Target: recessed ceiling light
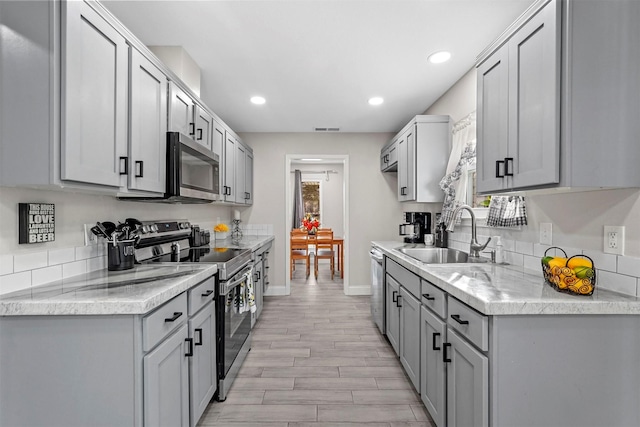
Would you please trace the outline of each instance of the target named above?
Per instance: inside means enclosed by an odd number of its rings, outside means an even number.
[[[432,54],[428,57],[428,61],[434,64],[437,64],[442,63],[448,61],[451,57],[451,53],[447,51],[440,51]]]
[[[302,160],[300,161],[317,162],[322,161],[322,159],[316,158],[303,158],[299,160]]]
[[[259,96],[255,96],[250,99],[250,100],[253,104],[260,105],[265,104],[266,100],[264,97]]]
[[[368,100],[368,102],[369,104],[374,106],[381,105],[384,101],[385,100],[381,97],[373,97]]]

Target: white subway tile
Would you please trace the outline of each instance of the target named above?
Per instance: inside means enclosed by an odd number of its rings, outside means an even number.
[[[582,254],[586,255],[592,259],[594,263],[596,268],[600,270],[604,270],[612,272],[616,272],[616,264],[617,255],[607,254],[597,251],[584,250]]]
[[[106,243],[104,242],[102,242],[97,245],[97,256],[105,256],[107,252],[106,249]]]
[[[40,269],[32,270],[32,286],[36,286],[62,279],[62,265],[56,265]]]
[[[524,268],[532,271],[539,272],[541,275],[541,261],[540,257],[528,255],[523,255],[523,264]]]
[[[637,296],[637,285],[638,279],[634,277],[624,275],[605,271],[598,270],[596,273],[596,287],[599,287],[628,295]]]
[[[42,251],[40,252],[33,252],[14,256],[14,272],[19,272],[31,270],[46,267],[48,263],[48,251]]]
[[[551,246],[537,243],[533,245],[533,255],[541,258],[545,256],[545,251]],[[553,251],[549,251],[550,253]]]
[[[56,249],[48,251],[48,265],[50,266],[55,265],[62,264],[75,261],[75,248],[65,248],[63,249]]]
[[[516,245],[514,240],[510,239],[502,239],[503,247],[504,250],[507,251],[515,252]]]
[[[0,295],[25,289],[31,288],[31,271],[23,272],[0,276]]]
[[[63,278],[66,278],[86,273],[87,271],[87,260],[76,261],[71,263],[63,264]]]
[[[89,246],[84,246],[76,247],[75,250],[75,259],[78,260],[84,260],[90,258],[91,258],[92,254],[91,255],[93,245]]]
[[[101,270],[107,267],[107,257],[105,256],[100,256],[102,257],[97,257],[88,259],[87,262],[87,271],[90,272],[94,271]]]
[[[13,273],[13,265],[14,259],[13,255],[0,255],[0,275],[4,275]]]
[[[523,266],[524,264],[524,256],[525,255],[514,252],[505,251],[504,253],[506,257],[507,261],[507,263],[512,265],[519,266]]]
[[[534,254],[533,243],[529,242],[520,241],[516,241],[516,248],[515,252],[517,252],[526,255],[532,255]]]
[[[631,257],[625,256],[619,256],[618,258],[617,273],[623,274],[631,276],[640,277],[640,258]]]

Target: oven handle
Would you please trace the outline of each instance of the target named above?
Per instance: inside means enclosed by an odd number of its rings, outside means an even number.
[[[233,276],[239,278],[220,283],[220,295],[227,295],[234,288],[245,280],[245,275],[252,269],[253,265],[249,264],[243,271]]]

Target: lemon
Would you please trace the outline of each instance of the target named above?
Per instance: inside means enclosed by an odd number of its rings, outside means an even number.
[[[576,270],[576,267],[584,267],[593,268],[593,265],[591,261],[587,259],[583,258],[573,258],[568,262],[567,266],[572,269]]]
[[[549,260],[548,264],[550,268],[557,267],[561,268],[566,266],[567,258],[555,257],[553,259]]]

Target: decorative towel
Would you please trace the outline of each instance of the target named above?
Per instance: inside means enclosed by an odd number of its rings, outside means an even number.
[[[492,196],[490,201],[489,210],[487,218],[487,225],[493,227],[516,227],[524,225],[527,225],[527,220],[525,200],[523,196]]]
[[[253,314],[257,309],[255,302],[255,298],[253,278],[253,270],[252,268],[244,274],[243,279],[244,279],[239,286],[239,292],[230,292],[227,297],[225,311],[228,312],[233,309],[235,313],[243,313],[249,311]]]

